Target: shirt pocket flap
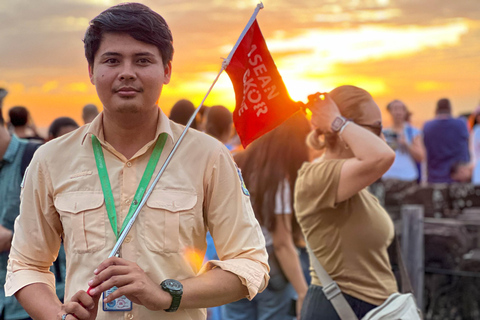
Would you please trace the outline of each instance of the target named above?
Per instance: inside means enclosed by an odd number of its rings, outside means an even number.
[[[97,193],[88,193],[77,192],[73,193],[60,194],[54,199],[54,204],[57,210],[71,213],[76,214],[80,212],[96,209],[102,206],[104,202],[104,198],[103,194]]]
[[[173,212],[178,212],[190,210],[194,207],[197,202],[197,194],[191,191],[169,190],[154,190],[151,195],[147,201],[147,206],[154,209],[162,209],[167,210]]]

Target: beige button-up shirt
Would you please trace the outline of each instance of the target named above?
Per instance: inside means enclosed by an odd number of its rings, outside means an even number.
[[[141,212],[121,248],[121,257],[136,262],[154,282],[159,283],[168,278],[183,280],[216,266],[236,274],[248,289],[248,298],[252,298],[265,287],[268,280],[268,267],[264,239],[251,207],[249,199],[242,188],[242,181],[227,149],[217,140],[190,128],[183,141]],[[21,213],[16,221],[5,287],[6,295],[12,295],[27,284],[46,283],[54,290],[54,276],[49,271],[63,238],[67,259],[65,298],[67,302],[78,290],[86,290],[88,281],[94,276],[93,271],[108,256],[116,241],[105,207],[104,198],[93,153],[91,135],[95,135],[102,145],[116,207],[118,229],[122,225],[153,149],[156,138],[138,151],[131,159],[127,159],[104,140],[102,113],[91,124],[82,127],[72,133],[47,143],[37,151],[28,170],[22,191]],[[155,312],[134,304],[131,312],[104,312],[100,305],[97,319],[206,319],[206,309],[181,309],[175,313]],[[171,122],[160,109],[156,137],[166,131],[168,138],[153,177],[155,177],[185,127]],[[211,232],[220,261],[211,261],[202,268],[201,264],[206,250],[206,230]]]

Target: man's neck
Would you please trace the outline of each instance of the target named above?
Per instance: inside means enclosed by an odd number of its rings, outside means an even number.
[[[447,119],[452,117],[451,114],[447,113],[438,113],[440,114],[436,114],[436,119]]]
[[[14,130],[15,135],[20,138],[27,138],[28,136],[27,130],[26,126],[18,126],[20,127],[15,127]]]
[[[105,141],[112,145],[116,150],[124,155],[128,159],[132,158],[142,147],[155,138],[156,130],[159,116],[160,116],[158,108],[154,108],[150,113],[126,114],[119,114],[104,112],[103,119],[103,128]]]
[[[8,131],[5,127],[1,126],[0,127],[0,160],[2,160],[10,143],[11,139],[11,137]]]
[[[393,129],[396,131],[403,131],[405,123],[403,122],[394,122],[393,125]]]

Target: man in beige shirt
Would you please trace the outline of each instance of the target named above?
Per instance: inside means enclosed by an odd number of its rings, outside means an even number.
[[[268,281],[268,266],[263,236],[251,208],[247,192],[227,149],[214,139],[194,130],[189,131],[137,219],[120,250],[120,257],[106,258],[112,249],[123,224],[129,217],[129,212],[138,205],[138,187],[160,149],[158,164],[153,166],[155,176],[181,134],[184,127],[169,121],[156,104],[162,87],[170,81],[173,50],[171,33],[162,17],[142,4],[125,4],[110,8],[92,20],[85,36],[85,49],[91,79],[104,106],[104,111],[90,124],[42,146],[37,152],[22,184],[21,213],[16,222],[5,287],[6,295],[14,295],[34,319],[206,319],[205,308],[224,304],[244,297],[251,298],[264,289]],[[62,240],[67,254],[67,265],[65,305],[56,298],[53,275],[47,270],[55,259]],[[208,229],[212,233],[220,261],[211,261],[201,269],[201,263],[206,247],[205,236]]]

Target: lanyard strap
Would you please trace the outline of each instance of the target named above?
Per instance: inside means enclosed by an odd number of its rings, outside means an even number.
[[[113,195],[103,152],[102,147],[96,136],[92,135],[92,143],[97,169],[101,183],[102,189],[104,196],[107,213],[114,233],[117,239],[119,235],[117,228],[117,217]],[[153,151],[151,155],[132,202],[127,215],[124,219],[120,233],[121,233],[130,220],[138,205],[139,205],[151,179],[160,157],[167,139],[167,133],[162,133],[157,140]]]

